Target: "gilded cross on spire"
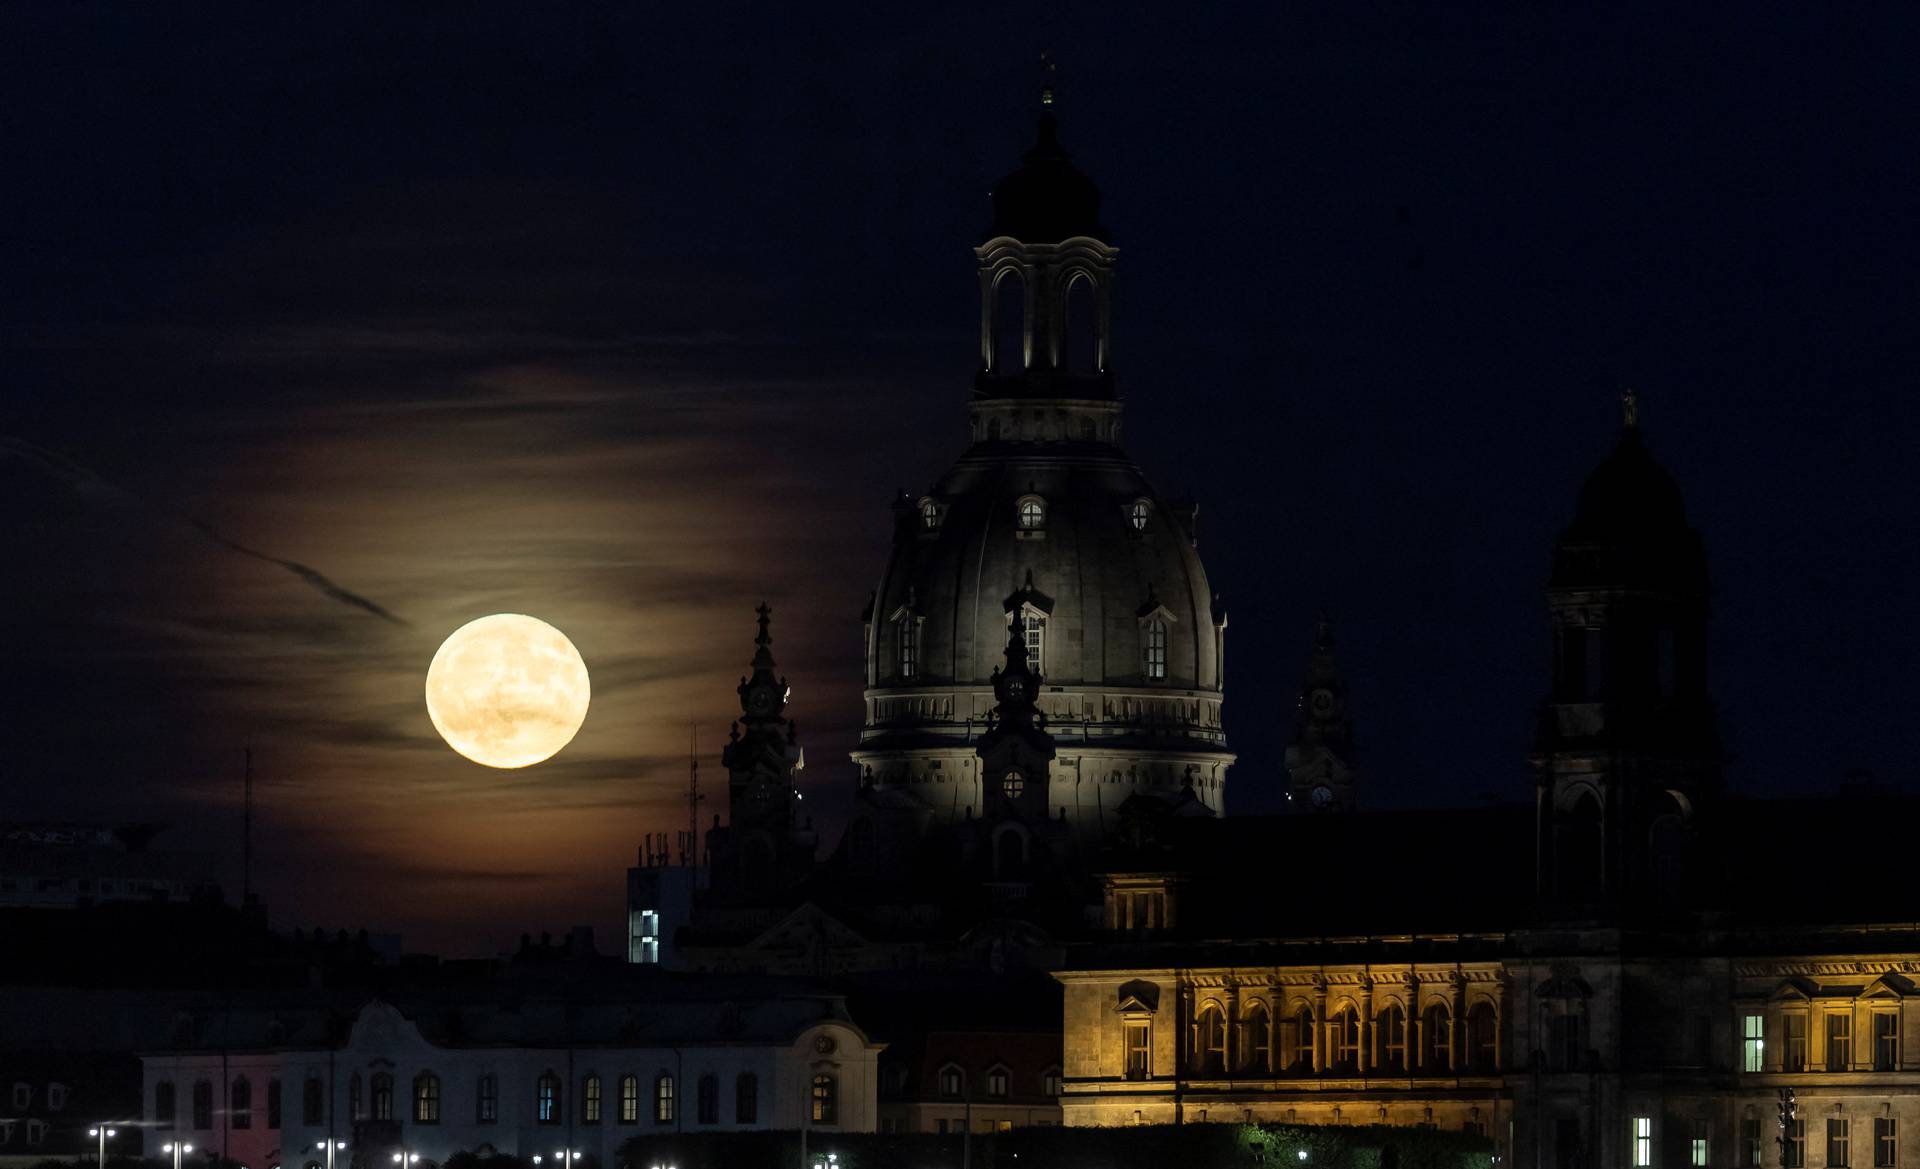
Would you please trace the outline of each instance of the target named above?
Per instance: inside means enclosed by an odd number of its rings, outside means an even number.
[[[1636,394],[1633,390],[1628,389],[1623,392],[1621,399],[1624,426],[1629,429],[1637,429],[1639,424],[1639,406]]]
[[[759,646],[768,646],[771,640],[769,630],[771,607],[763,601],[757,608],[759,631],[754,643]]]

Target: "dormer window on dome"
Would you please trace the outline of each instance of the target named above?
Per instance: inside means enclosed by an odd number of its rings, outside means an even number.
[[[1046,527],[1046,503],[1039,495],[1030,494],[1021,497],[1016,504],[1016,526],[1018,535],[1022,538],[1038,538],[1044,535]]]
[[[1136,532],[1143,532],[1147,529],[1152,513],[1152,505],[1149,500],[1143,498],[1135,500],[1128,505],[1127,516],[1129,527]]]
[[[921,499],[918,505],[918,512],[921,530],[923,534],[937,533],[940,529],[944,510],[938,501],[929,496]]]

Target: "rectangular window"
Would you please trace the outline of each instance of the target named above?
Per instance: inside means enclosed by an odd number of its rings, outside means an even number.
[[[739,1074],[736,1080],[736,1092],[735,1123],[744,1125],[757,1123],[757,1077],[754,1073],[748,1072]]]
[[[600,1124],[602,1115],[602,1082],[598,1075],[589,1075],[583,1083],[582,1098],[582,1124]]]
[[[837,1078],[828,1072],[813,1075],[811,1083],[811,1119],[814,1124],[831,1126],[837,1124]]]
[[[1827,1169],[1844,1169],[1849,1163],[1850,1119],[1836,1117],[1827,1119],[1826,1160]]]
[[[1826,1016],[1826,1070],[1831,1071],[1845,1071],[1850,1069],[1852,1062],[1851,1033],[1851,1011],[1830,1011]]]
[[[1151,680],[1162,680],[1166,678],[1167,640],[1167,629],[1164,621],[1157,617],[1148,620],[1144,627],[1144,651],[1146,676]]]
[[[302,1098],[302,1113],[303,1123],[308,1126],[317,1126],[324,1122],[324,1083],[317,1075],[310,1075],[304,1080]]]
[[[629,1073],[620,1079],[620,1098],[618,1118],[620,1123],[625,1124],[637,1123],[639,1108],[638,1077]]]
[[[1748,1013],[1743,1016],[1743,1055],[1742,1070],[1749,1073],[1764,1072],[1764,1016],[1757,1013]]]
[[[1742,1119],[1742,1165],[1750,1169],[1757,1169],[1761,1165],[1762,1149],[1761,1122],[1758,1117],[1747,1117]]]
[[[1806,1013],[1794,1012],[1782,1015],[1783,1035],[1783,1056],[1782,1071],[1797,1072],[1806,1070],[1808,1058],[1808,1019]]]
[[[655,1087],[654,1121],[658,1124],[672,1124],[675,1113],[675,1089],[673,1077],[661,1072],[656,1078]]]
[[[488,1073],[479,1077],[476,1096],[476,1123],[487,1124],[498,1123],[498,1082],[495,1075]]]
[[[1648,1169],[1652,1164],[1652,1143],[1651,1118],[1646,1116],[1637,1116],[1632,1119],[1632,1165],[1637,1169]]]
[[[910,613],[901,618],[898,624],[898,649],[899,673],[902,678],[910,679],[917,676],[919,659],[918,648],[918,619]]]
[[[1692,1125],[1689,1148],[1689,1163],[1692,1169],[1705,1169],[1709,1165],[1710,1147],[1710,1125],[1705,1119],[1696,1119]]]
[[[1805,1161],[1805,1120],[1795,1119],[1787,1124],[1783,1138],[1782,1155],[1782,1169],[1804,1169]]]
[[[1872,1014],[1872,1022],[1874,1049],[1874,1067],[1876,1071],[1888,1071],[1897,1070],[1899,1066],[1899,1017],[1895,1012],[1885,1011]]]
[[[1125,1024],[1126,1077],[1130,1079],[1145,1079],[1149,1073],[1149,1024],[1145,1021],[1131,1021]]]
[[[271,1078],[267,1086],[267,1127],[271,1130],[279,1130],[282,1126],[282,1094],[281,1079]]]
[[[1897,1122],[1895,1118],[1882,1116],[1874,1119],[1874,1169],[1894,1169],[1897,1165]]]

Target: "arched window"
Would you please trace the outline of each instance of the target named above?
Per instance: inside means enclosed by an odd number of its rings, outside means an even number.
[[[1558,887],[1562,897],[1575,902],[1590,902],[1597,899],[1602,889],[1604,858],[1602,843],[1602,811],[1592,791],[1582,791],[1556,829],[1557,856],[1555,867]]]
[[[956,1065],[949,1064],[941,1069],[939,1078],[941,1095],[947,1098],[959,1098],[964,1094],[965,1082],[963,1071]]]
[[[629,1073],[621,1077],[619,1083],[620,1096],[618,1117],[619,1123],[626,1124],[637,1123],[639,1112],[639,1098],[638,1079],[636,1075]]]
[[[993,858],[995,878],[999,880],[1016,880],[1024,874],[1027,862],[1025,838],[1017,828],[1010,826],[1001,830],[994,840]]]
[[[1240,1024],[1235,1051],[1236,1070],[1266,1072],[1269,1068],[1272,1033],[1270,1016],[1265,1004],[1255,1003],[1246,1011]]]
[[[281,1080],[277,1077],[269,1079],[267,1086],[267,1127],[271,1130],[279,1130],[282,1126],[282,1095]]]
[[[675,1113],[675,1087],[673,1077],[664,1071],[656,1075],[654,1094],[654,1120],[656,1124],[669,1124],[673,1122]]]
[[[995,1066],[988,1071],[987,1078],[987,1094],[989,1098],[1002,1099],[1008,1097],[1010,1086],[1010,1077],[1008,1069],[1003,1066]]]
[[[539,1076],[536,1083],[536,1122],[543,1125],[557,1125],[561,1118],[559,1094],[560,1081],[558,1076],[549,1069]]]
[[[919,514],[923,531],[936,531],[940,528],[941,516],[940,505],[932,497],[921,499],[919,506]]]
[[[485,1073],[478,1077],[476,1084],[476,1122],[482,1124],[498,1123],[498,1079],[494,1073]]]
[[[1000,441],[1003,436],[1003,424],[1002,419],[996,416],[988,421],[987,435],[988,441]]]
[[[412,1088],[412,1115],[414,1123],[427,1124],[437,1124],[440,1120],[441,1086],[439,1077],[430,1071],[422,1071],[414,1078]]]
[[[1064,300],[1064,327],[1062,333],[1062,368],[1071,374],[1090,375],[1100,372],[1098,305],[1092,278],[1081,272],[1071,279]]]
[[[1036,532],[1044,530],[1046,523],[1046,502],[1038,496],[1029,495],[1021,498],[1017,505],[1016,518],[1019,529],[1026,532]]]
[[[315,1126],[324,1123],[325,1105],[324,1084],[319,1075],[311,1073],[304,1080],[302,1090],[302,1121],[304,1125]]]
[[[1360,1023],[1358,1012],[1350,1005],[1342,1008],[1333,1015],[1329,1027],[1329,1064],[1331,1070],[1344,1074],[1352,1074],[1358,1071],[1360,1048]]]
[[[393,1077],[390,1073],[380,1072],[371,1076],[371,1089],[372,1119],[376,1121],[389,1121],[393,1119],[393,1104],[394,1086]]]
[[[1422,1034],[1422,1068],[1429,1072],[1447,1072],[1452,1070],[1451,1021],[1448,1009],[1442,1004],[1436,1003],[1429,1006],[1423,1015]]]
[[[213,1105],[213,1086],[210,1081],[200,1080],[194,1084],[192,1094],[193,1129],[203,1131],[212,1129]]]
[[[1145,531],[1151,518],[1152,506],[1149,500],[1143,499],[1137,499],[1129,505],[1127,515],[1130,528],[1137,532]]]
[[[1167,671],[1167,625],[1159,615],[1147,619],[1142,626],[1143,669],[1146,677],[1151,680],[1165,680]]]
[[[811,1121],[817,1125],[837,1125],[837,1077],[830,1073],[816,1073],[811,1079]]]
[[[698,1078],[696,1095],[697,1123],[704,1125],[712,1125],[719,1123],[718,1078],[711,1073],[704,1073]]]
[[[1026,284],[1020,273],[1012,269],[1004,269],[994,279],[991,286],[992,304],[992,345],[989,357],[989,369],[996,374],[1009,375],[1017,373],[1026,368]]]
[[[743,1125],[757,1123],[757,1107],[758,1101],[757,1076],[750,1072],[743,1072],[736,1077],[735,1123]]]
[[[897,623],[897,658],[899,675],[903,679],[912,679],[918,676],[920,669],[920,652],[919,639],[920,617],[909,612],[902,614]]]
[[[355,1120],[365,1120],[363,1088],[363,1083],[360,1073],[356,1071],[350,1075],[348,1083],[348,1097],[350,1117]]]
[[[585,1078],[582,1085],[582,1123],[591,1125],[600,1123],[602,1119],[602,1080],[597,1074],[590,1073]]]
[[[1378,1053],[1377,1066],[1381,1072],[1403,1075],[1407,1069],[1408,1044],[1406,1011],[1397,1003],[1391,1003],[1380,1012],[1376,1022]]]
[[[1042,1073],[1041,1091],[1043,1096],[1049,1099],[1056,1099],[1061,1095],[1062,1081],[1061,1069],[1057,1067],[1050,1067]]]
[[[1196,1073],[1204,1075],[1218,1075],[1225,1071],[1226,1033],[1224,1017],[1217,1005],[1209,1003],[1201,1008],[1195,1017],[1192,1033],[1192,1059]]]
[[[175,1127],[177,1106],[175,1087],[171,1080],[162,1080],[155,1083],[154,1090],[152,1118],[157,1128],[170,1130]]]
[[[252,1111],[252,1093],[250,1080],[244,1075],[235,1078],[230,1087],[230,1103],[229,1126],[234,1129],[247,1129],[251,1127]]]
[[[1497,1053],[1498,1036],[1495,1010],[1490,1003],[1482,1001],[1474,1004],[1467,1014],[1467,1032],[1468,1064],[1472,1071],[1482,1074],[1490,1074],[1498,1070],[1499,1063]]]

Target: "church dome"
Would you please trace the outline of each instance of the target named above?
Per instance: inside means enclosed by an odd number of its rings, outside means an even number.
[[[1557,588],[1661,588],[1704,597],[1708,588],[1704,549],[1697,533],[1688,523],[1683,497],[1675,480],[1648,449],[1630,403],[1628,419],[1612,452],[1589,474],[1580,491],[1573,520],[1563,532],[1556,547],[1551,585]]]
[[[1579,496],[1573,528],[1595,536],[1686,527],[1684,503],[1678,486],[1670,474],[1647,449],[1638,426],[1625,427],[1613,452],[1587,477]]]
[[[1100,221],[1100,191],[1092,179],[1078,169],[1058,141],[1055,119],[1051,111],[1041,113],[1035,145],[1022,156],[1020,166],[998,182],[992,190],[993,218],[985,238],[1008,236],[1030,243],[1059,241],[1078,236],[1107,239],[1106,230]]]

